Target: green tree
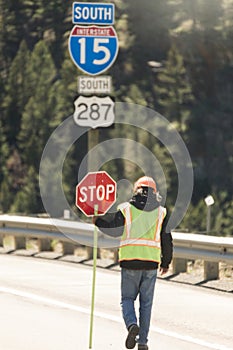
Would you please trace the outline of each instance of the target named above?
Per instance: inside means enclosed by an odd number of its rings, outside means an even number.
[[[191,116],[191,108],[194,98],[186,69],[185,68],[183,58],[174,44],[168,52],[168,57],[165,63],[164,68],[158,75],[157,84],[155,87],[155,92],[158,96],[158,102],[161,108],[162,114],[171,122],[172,122],[179,132],[185,133],[187,129],[187,124]]]
[[[53,0],[49,1],[41,0],[36,1],[30,0],[10,0],[8,1],[0,0],[0,72],[7,74],[12,61],[17,53],[20,44],[24,39],[31,51],[39,40],[46,40],[50,44],[51,51],[57,66],[60,66],[63,60],[63,55],[64,35],[68,29],[67,13],[69,8],[72,9],[72,3],[67,1],[59,0]]]
[[[126,4],[128,5],[127,12],[129,20],[129,31],[134,34],[135,37],[134,44],[131,50],[134,57],[134,63],[138,62],[136,68],[139,70],[135,73],[139,76],[143,75],[148,61],[153,60],[160,60],[164,58],[164,54],[169,49],[169,31],[171,23],[171,9],[167,1],[159,0],[155,1],[145,0],[143,3],[139,0],[127,0]]]
[[[179,230],[183,230],[188,231],[194,233],[206,233],[206,206],[203,199],[202,199],[197,203],[195,205],[191,203],[183,219],[178,228]]]
[[[8,158],[9,154],[9,148],[6,138],[4,127],[3,127],[1,119],[0,120],[0,155],[1,153],[0,162],[0,185],[3,179],[6,174],[6,162]]]
[[[13,203],[10,208],[10,212],[16,213],[20,212],[26,214],[37,213],[41,212],[42,207],[39,192],[38,179],[38,175],[34,169],[33,167],[30,167],[27,174],[24,179],[24,184],[21,190],[17,192]]]
[[[23,151],[23,159],[29,167],[31,164],[35,169],[39,170],[39,164],[43,149],[50,134],[51,130],[49,126],[50,122],[54,116],[54,105],[53,86],[56,75],[56,70],[50,53],[47,46],[44,41],[40,41],[35,47],[33,51],[28,69],[30,83],[31,95],[22,115],[22,119],[21,128],[18,139],[19,148]]]
[[[232,210],[233,204],[232,198],[229,198],[229,195],[225,193],[221,193],[220,196],[222,197],[219,202],[218,211],[216,214],[215,225],[215,232],[220,236],[233,236]]]
[[[17,193],[22,187],[24,183],[24,179],[26,174],[26,169],[22,162],[20,155],[17,149],[13,149],[9,154],[3,169],[3,177],[2,181],[0,185],[0,204],[2,212],[7,212],[11,206],[14,201],[15,197]]]
[[[78,71],[67,54],[60,70],[60,76],[54,87],[54,95],[56,96],[56,100],[54,104],[54,115],[49,124],[51,129],[53,130],[74,113],[74,103],[77,97],[77,87]],[[63,189],[71,206],[75,201],[75,193],[74,189],[77,184],[79,167],[83,158],[87,155],[88,149],[87,140],[88,136],[85,132],[75,143],[67,153],[63,169],[63,183],[64,187]],[[54,143],[57,144],[58,151],[62,143],[67,138],[64,134],[63,139],[54,140]],[[56,189],[52,188],[51,195],[52,196],[56,197]],[[48,170],[52,165],[48,160]],[[62,213],[56,213],[56,217],[62,215]],[[74,123],[74,129],[76,126]],[[57,155],[59,159],[59,154],[57,154]]]
[[[25,17],[25,13],[23,13],[23,6],[22,1],[17,0],[15,1],[12,0],[8,1],[0,0],[0,58],[1,56],[0,72],[4,72],[6,74],[12,61],[15,56],[20,42],[22,41],[24,32],[23,25],[24,21],[27,22]]]
[[[49,44],[51,51],[52,56],[56,67],[61,67],[64,60],[65,55],[64,44],[64,36],[68,31],[70,26],[69,21],[70,23],[70,13],[72,9],[72,1],[54,0],[49,1],[41,0],[41,6],[44,10],[43,17],[46,23],[44,27],[44,33],[43,37]]]
[[[189,30],[195,31],[198,30],[203,30],[212,29],[217,26],[222,15],[223,11],[222,5],[224,1],[214,0],[171,0],[171,2],[174,7],[174,24],[179,25],[177,29],[178,31]]]
[[[29,98],[31,93],[28,82],[28,72],[27,68],[29,64],[30,58],[30,54],[27,48],[25,41],[23,41],[20,46],[18,51],[10,67],[9,73],[5,89],[6,95],[3,101],[3,120],[9,145],[15,146],[17,140],[16,139],[20,129],[22,113]]]
[[[195,188],[190,212],[183,220],[194,230],[205,230],[205,222],[198,216],[203,208],[203,198],[210,192],[216,197],[216,205],[213,209],[216,219],[213,223],[213,230],[231,235],[230,210],[232,191],[232,115],[233,111],[232,46],[233,0],[146,0],[142,3],[138,0],[116,0],[116,26],[120,47],[117,60],[108,72],[112,77],[114,87],[113,94],[118,101],[136,103],[158,109],[181,133],[188,147],[193,161],[195,176]],[[77,82],[76,78],[79,73],[68,54],[67,41],[72,25],[71,20],[72,2],[60,0],[45,1],[19,0],[0,1],[0,116],[1,120],[0,143],[1,158],[0,162],[1,210],[28,210],[30,199],[26,195],[29,184],[24,181],[30,170],[30,181],[36,185],[40,159],[44,146],[52,131],[69,116],[73,113],[74,107],[73,103],[77,96]],[[112,137],[129,138],[140,143],[153,153],[165,170],[168,204],[171,208],[176,194],[177,180],[176,171],[166,149],[151,136],[136,128],[124,128],[116,125],[100,132],[100,142]],[[74,191],[78,171],[83,157],[87,151],[87,136],[85,135],[70,149],[64,162],[63,177],[64,189],[71,204],[74,202]],[[133,182],[136,176],[140,176],[141,169],[129,160],[116,159],[103,165],[109,172],[113,172],[116,179],[128,178]],[[164,71],[155,74],[148,66],[148,61],[156,61],[164,63]],[[124,154],[130,159],[136,149],[129,145],[123,147]],[[56,142],[58,154],[65,136],[63,135]],[[34,198],[39,206],[38,188],[34,185]],[[48,175],[50,170],[49,164],[58,161],[53,158],[48,160]],[[39,210],[35,203],[31,203],[34,212]],[[24,206],[20,207],[19,198],[25,201]],[[56,198],[56,189],[52,190]],[[146,167],[150,160],[145,160]],[[160,183],[161,190],[165,185]]]
[[[54,116],[50,122],[50,126],[54,128],[57,127],[60,123],[74,112],[74,102],[77,97],[77,85],[78,73],[76,67],[68,56],[68,52],[67,52],[61,68],[59,72],[59,78],[53,86],[54,91],[54,95],[57,95],[56,103],[54,103]]]

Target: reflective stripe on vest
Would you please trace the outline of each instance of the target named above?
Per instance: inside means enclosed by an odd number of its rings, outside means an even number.
[[[120,244],[119,256],[119,260],[134,260],[134,259],[155,261],[160,262],[160,234],[163,220],[166,214],[166,209],[161,206],[151,212],[144,212],[139,210],[133,206],[128,203],[119,208],[122,212],[125,218],[125,228]],[[138,227],[147,227],[148,232],[137,232]],[[136,230],[136,237],[132,235],[131,229],[135,232]],[[145,216],[150,216],[150,223],[148,229],[148,217]],[[140,222],[137,226],[137,220],[140,220]]]
[[[132,245],[143,246],[147,246],[160,248],[160,242],[152,241],[154,240],[138,239],[125,239],[127,240],[123,240],[120,242],[120,246]]]

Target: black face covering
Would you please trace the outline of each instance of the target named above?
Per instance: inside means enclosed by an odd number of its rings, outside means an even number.
[[[138,195],[148,197],[148,187],[142,187],[138,189],[137,188],[136,195]]]
[[[153,193],[154,190],[152,188],[148,187],[140,187],[142,188],[138,188],[135,194],[136,195],[140,195],[140,196],[149,198],[151,197],[152,199],[155,195],[154,191]]]
[[[149,187],[142,187],[138,189],[137,190],[130,201],[131,204],[135,205],[138,209],[143,210],[149,211],[154,209],[159,206],[159,204],[157,200],[156,195],[153,191],[153,189]]]

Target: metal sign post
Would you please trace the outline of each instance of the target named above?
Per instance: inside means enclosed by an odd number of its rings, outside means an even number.
[[[99,142],[99,127],[109,127],[114,123],[115,117],[115,107],[114,100],[107,94],[111,94],[112,84],[112,80],[110,76],[98,76],[110,68],[117,58],[119,47],[118,36],[113,26],[115,19],[115,5],[110,3],[92,2],[78,2],[73,2],[72,9],[72,22],[74,25],[70,33],[68,44],[69,52],[71,59],[78,69],[86,75],[78,77],[78,91],[79,95],[74,103],[75,109],[73,116],[74,123],[79,127],[91,127],[88,131],[88,168],[89,172],[84,178],[76,187],[76,205],[86,216],[103,215],[109,209],[116,199],[116,182],[105,172],[90,172],[98,170],[98,157],[91,151]],[[89,346],[92,350],[93,321],[94,315],[94,305],[96,274],[96,268],[98,237],[97,227],[95,225],[93,243],[93,269],[92,292]]]
[[[89,342],[89,349],[92,349],[93,327],[94,315],[95,293],[96,277],[96,271],[97,255],[98,237],[97,228],[95,225],[94,230],[93,250],[93,267],[92,286],[92,290],[91,309],[90,325]],[[96,217],[98,214],[98,204],[94,206],[94,213]]]

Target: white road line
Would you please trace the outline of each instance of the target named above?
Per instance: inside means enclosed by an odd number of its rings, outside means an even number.
[[[86,314],[91,314],[89,309],[78,306],[68,303],[63,302],[49,298],[34,294],[6,287],[0,287],[0,292],[22,297],[28,299],[49,305],[50,305]],[[233,350],[233,349],[220,344],[207,342],[201,339],[196,338],[188,336],[162,329],[161,328],[152,326],[151,331],[180,340],[199,345],[206,347],[210,349],[219,350]],[[122,323],[122,318],[108,314],[100,312],[94,312],[95,316],[120,323]]]

